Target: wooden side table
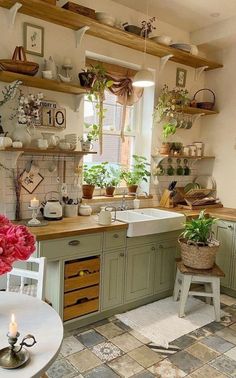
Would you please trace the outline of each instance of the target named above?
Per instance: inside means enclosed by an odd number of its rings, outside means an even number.
[[[185,315],[184,311],[188,296],[201,296],[206,297],[206,301],[209,305],[211,302],[211,298],[213,299],[213,303],[215,311],[215,320],[219,322],[220,320],[220,278],[225,276],[224,272],[215,264],[212,269],[203,270],[195,269],[190,268],[185,266],[181,260],[177,259],[177,270],[175,283],[173,297],[174,300],[177,301],[180,293],[179,317],[184,317]],[[205,288],[205,292],[197,291],[191,291],[190,289],[191,283],[200,283],[204,284]]]

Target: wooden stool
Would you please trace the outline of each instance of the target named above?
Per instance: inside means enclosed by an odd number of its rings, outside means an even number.
[[[206,303],[211,304],[211,298],[213,298],[213,303],[215,311],[215,320],[219,322],[220,320],[220,277],[224,277],[225,275],[221,269],[215,264],[212,269],[206,270],[193,269],[186,267],[180,259],[176,259],[177,263],[177,269],[173,298],[176,302],[177,301],[180,293],[179,317],[185,317],[184,311],[188,296],[201,296],[206,297]],[[197,291],[190,291],[191,283],[203,283],[205,287],[205,292]]]

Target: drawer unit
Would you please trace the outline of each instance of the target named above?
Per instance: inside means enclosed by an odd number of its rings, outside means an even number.
[[[118,231],[110,231],[105,233],[104,236],[104,248],[102,249],[106,250],[115,249],[125,247],[126,243],[126,230],[120,230]]]
[[[83,235],[65,238],[43,241],[40,244],[40,256],[46,257],[49,259],[57,259],[63,257],[73,257],[73,256],[77,257],[81,254],[85,253],[94,252],[92,251],[98,252],[102,250],[102,246],[103,234],[101,233],[94,233],[96,234]]]
[[[100,257],[97,256],[65,262],[64,273],[64,321],[66,321],[99,310],[99,294],[100,272]]]

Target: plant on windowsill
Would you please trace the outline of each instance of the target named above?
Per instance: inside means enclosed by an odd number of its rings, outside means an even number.
[[[181,234],[179,238],[179,242],[181,250],[181,257],[184,264],[185,265],[191,268],[198,269],[210,269],[214,266],[216,254],[219,248],[219,242],[214,239],[213,235],[212,226],[216,223],[217,219],[210,217],[205,216],[205,210],[200,212],[200,213],[197,219],[192,219],[188,221],[184,224],[184,230]]]
[[[149,170],[150,165],[145,157],[136,155],[133,155],[134,163],[131,170],[123,170],[121,174],[121,178],[125,181],[128,188],[129,193],[136,193],[138,187],[141,182],[143,181],[147,182],[148,177],[151,175]]]
[[[82,185],[83,197],[83,198],[88,199],[92,199],[95,187],[104,188],[106,184],[105,185],[106,171],[106,167],[108,163],[109,162],[104,162],[100,164],[93,165],[89,167],[85,163],[83,170],[83,178],[84,184]]]
[[[121,170],[118,168],[114,168],[116,167],[109,166],[106,173],[107,176],[105,180],[106,184],[106,196],[109,197],[114,197],[114,193],[116,188],[119,184],[121,180]]]
[[[85,124],[85,127],[88,131],[85,138],[84,136],[80,137],[81,147],[82,151],[83,151],[87,152],[92,150],[93,148],[92,140],[93,141],[97,141],[98,139],[99,133],[99,129],[98,125],[94,124],[90,125],[89,124]]]

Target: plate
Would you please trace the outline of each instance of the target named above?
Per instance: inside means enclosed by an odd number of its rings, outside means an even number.
[[[175,44],[171,44],[170,46],[177,49],[187,52],[189,52],[190,53],[192,48],[190,44],[180,43],[173,43]]]

